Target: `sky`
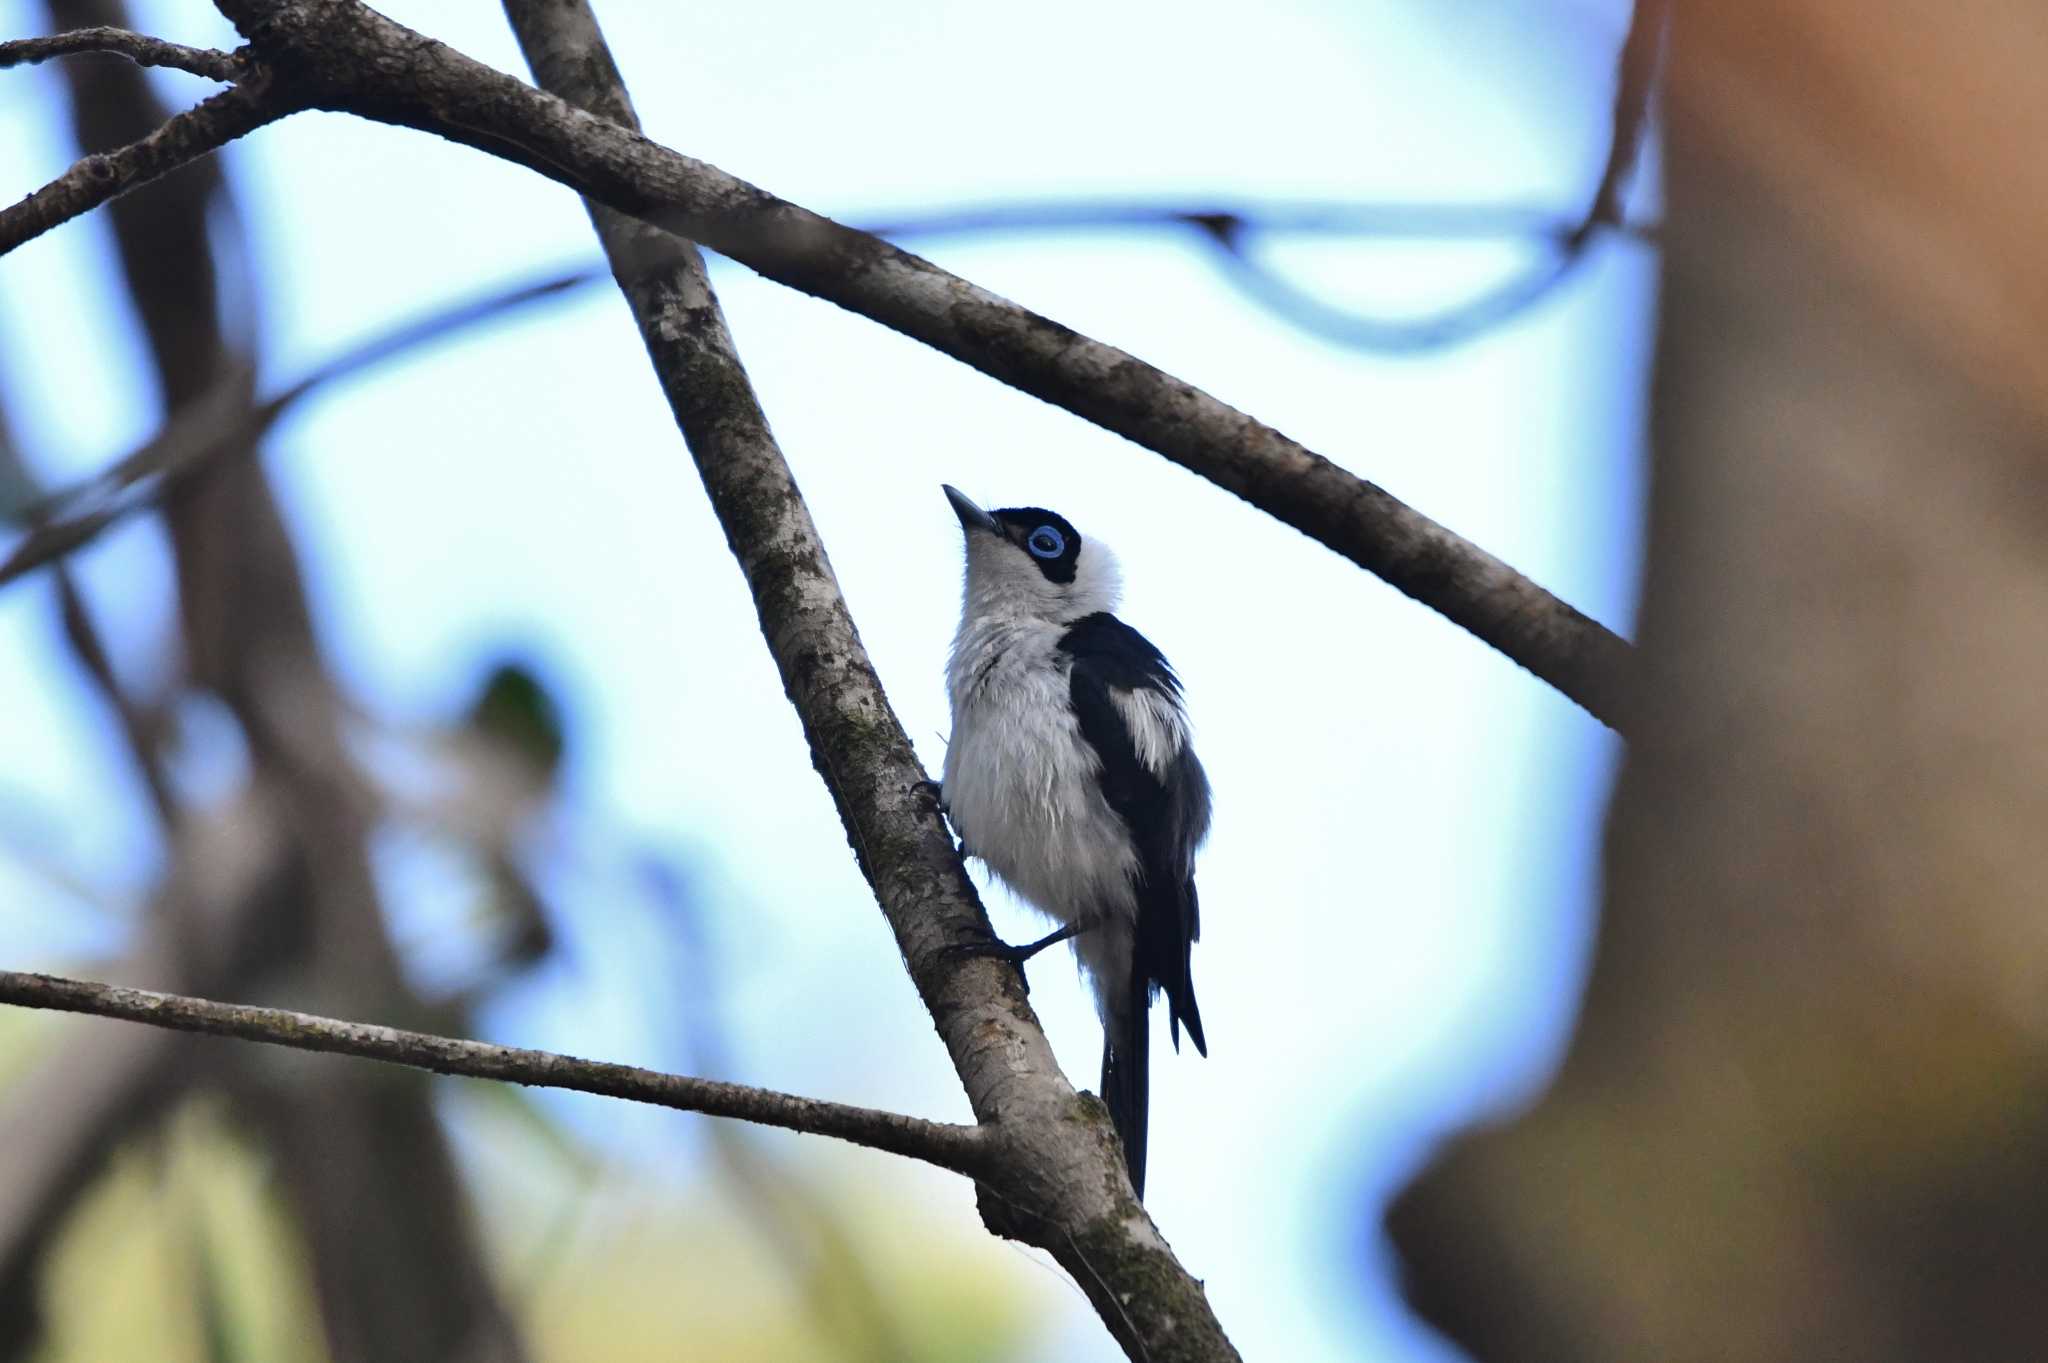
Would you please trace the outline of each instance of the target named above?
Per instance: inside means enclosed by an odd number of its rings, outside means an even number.
[[[948,722],[942,668],[959,607],[959,530],[938,486],[950,481],[986,505],[1049,505],[1123,561],[1124,611],[1179,668],[1217,805],[1199,872],[1205,929],[1193,963],[1212,1053],[1155,1059],[1149,1208],[1247,1358],[1437,1360],[1456,1356],[1401,1312],[1375,1220],[1381,1203],[1456,1124],[1526,1098],[1565,1045],[1596,897],[1600,807],[1618,746],[1598,724],[1510,662],[1313,542],[1161,459],[857,317],[716,261],[713,282],[883,681],[928,770],[939,770]],[[530,655],[566,697],[574,740],[561,821],[580,858],[553,878],[567,950],[485,1016],[489,1038],[643,1063],[681,1065],[658,921],[622,910],[634,847],[662,847],[687,862],[715,949],[728,1047],[723,1077],[956,1120],[968,1109],[854,863],[759,636],[749,600],[615,291],[602,287],[332,387],[286,419],[268,454],[338,676],[365,710],[399,726],[447,717],[496,651]],[[858,224],[991,201],[1109,197],[1194,205],[1265,198],[1578,207],[1599,174],[1625,6],[1608,0],[1354,0],[1338,3],[862,7],[765,0],[744,6],[598,6],[648,135],[812,208]],[[1396,356],[1335,348],[1243,300],[1193,244],[1168,235],[1102,232],[938,238],[906,243],[957,273],[1205,388],[1407,501],[1622,631],[1632,610],[1653,259],[1611,242],[1538,308],[1456,349]],[[269,388],[400,317],[596,255],[580,204],[553,183],[434,138],[329,114],[265,129],[228,153],[257,261]],[[22,857],[60,864],[114,903],[155,870],[144,806],[118,788],[119,754],[65,664],[42,581],[0,591],[0,892],[0,953],[45,965],[104,943],[110,917],[61,908]],[[0,364],[7,415],[52,483],[99,468],[154,428],[142,352],[108,285],[104,223],[84,220],[0,259]],[[1512,244],[1279,242],[1271,257],[1318,296],[1402,313],[1448,304],[1526,259]],[[84,579],[128,672],[147,674],[166,644],[161,538],[137,524],[83,555]],[[67,162],[47,72],[0,80],[0,193],[21,194]],[[1092,1086],[1100,1037],[1087,994],[1062,955],[1033,965],[1033,1001],[1071,1078]],[[567,1097],[563,1120],[684,1180],[696,1159],[689,1124]],[[413,0],[384,10],[502,69],[526,75],[495,3]],[[384,853],[406,940],[432,937],[436,868],[402,844]],[[1051,1293],[1044,1357],[1115,1357],[1077,1293]],[[188,42],[233,43],[204,5],[137,4],[143,28]],[[976,1225],[970,1188],[947,1175],[900,1174],[932,1214]],[[986,897],[1005,937],[1036,936],[1037,921],[995,888]],[[0,0],[0,29],[33,32],[34,7]],[[171,72],[166,96],[188,102],[207,87]]]

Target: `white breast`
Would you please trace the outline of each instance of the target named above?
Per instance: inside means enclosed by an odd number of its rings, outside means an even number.
[[[1031,905],[1062,923],[1105,915],[1134,921],[1136,858],[1127,829],[1099,792],[1097,758],[1081,734],[1069,700],[1069,661],[1058,649],[1061,627],[1035,622],[1008,622],[965,630],[956,641],[949,676],[954,719],[945,762],[943,790],[949,814],[969,853],[981,859]]]

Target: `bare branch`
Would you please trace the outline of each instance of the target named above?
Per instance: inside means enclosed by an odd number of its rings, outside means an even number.
[[[1629,25],[1617,63],[1616,87],[1608,157],[1587,213],[1569,241],[1580,246],[1601,227],[1619,225],[1624,219],[1621,195],[1639,157],[1640,147],[1646,129],[1657,59],[1668,16],[1669,0],[1635,0]]]
[[[177,115],[144,138],[112,152],[87,155],[54,180],[13,205],[0,210],[0,255],[130,190],[211,153],[231,141],[303,108],[268,82],[260,79],[228,89]]]
[[[85,545],[118,520],[157,503],[178,481],[194,476],[234,451],[248,451],[296,403],[328,384],[521,307],[546,300],[604,277],[594,268],[566,272],[456,302],[417,318],[406,320],[319,365],[276,394],[251,406],[244,374],[231,375],[211,393],[187,405],[151,439],[101,473],[39,501],[19,517],[30,526],[21,541],[0,564],[1,587]]]
[[[116,718],[129,753],[163,829],[171,830],[178,821],[178,806],[158,748],[156,725],[126,692],[114,672],[102,638],[85,599],[71,573],[60,566],[56,575],[60,618],[65,636],[72,652]]]
[[[1080,1099],[1062,1073],[1011,971],[986,959],[963,961],[946,947],[991,932],[948,833],[916,791],[922,771],[865,651],[807,508],[750,386],[696,247],[596,203],[591,215],[722,526],[747,578],[768,645],[856,853],[980,1123],[1002,1145],[981,1174],[983,1216],[993,1230],[1049,1249],[1083,1288],[1113,1336],[1133,1359],[1234,1360],[1237,1356],[1194,1277],[1177,1261],[1133,1193],[1100,1103]],[[630,129],[633,110],[594,18],[584,0],[505,0],[528,63],[542,84]]]
[[[1449,346],[1491,331],[1543,301],[1570,278],[1602,232],[1644,241],[1655,239],[1654,229],[1626,222],[1620,197],[1638,159],[1669,0],[1638,0],[1619,56],[1608,154],[1586,211],[1567,220],[1541,210],[1508,206],[1310,204],[1192,210],[1143,203],[1023,203],[929,215],[867,229],[892,241],[912,236],[1020,230],[1189,229],[1216,255],[1226,279],[1254,303],[1332,344],[1375,351],[1411,352]],[[1418,238],[1522,238],[1548,244],[1547,256],[1457,304],[1417,317],[1389,317],[1331,303],[1260,258],[1258,242],[1288,235]]]
[[[1583,253],[1583,245],[1562,246],[1555,254],[1484,289],[1477,296],[1432,313],[1412,318],[1390,318],[1331,304],[1316,293],[1297,284],[1257,257],[1249,245],[1251,233],[1236,223],[1222,223],[1213,234],[1226,276],[1245,296],[1294,325],[1331,343],[1359,349],[1406,353],[1455,345],[1498,327],[1553,293],[1573,269]]]
[[[240,54],[181,45],[117,27],[103,25],[73,29],[49,36],[0,42],[0,69],[41,62],[63,56],[88,53],[120,55],[144,66],[169,67],[227,84],[241,79],[247,72]]]
[[[437,1073],[583,1092],[836,1138],[975,1177],[988,1165],[992,1141],[981,1129],[740,1085],[541,1051],[445,1037],[267,1007],[235,1004],[28,972],[0,971],[0,1003],[113,1018],[164,1028],[388,1062]]]
[[[1547,299],[1577,271],[1598,235],[1610,231],[1642,236],[1642,229],[1625,227],[1621,194],[1635,165],[1647,123],[1652,80],[1669,0],[1637,0],[1619,57],[1608,152],[1599,181],[1586,210],[1574,223],[1545,232],[1554,247],[1552,254],[1465,301],[1429,315],[1410,319],[1390,319],[1330,304],[1258,259],[1250,248],[1251,233],[1244,221],[1221,217],[1210,226],[1211,237],[1223,255],[1227,274],[1247,295],[1293,323],[1333,343],[1374,350],[1413,351],[1455,344],[1495,329]]]
[[[289,74],[296,96],[320,107],[429,131],[527,166],[599,202],[709,246],[774,280],[842,305],[1162,454],[1322,542],[1479,637],[1611,725],[1621,727],[1631,684],[1631,649],[1626,642],[1488,553],[1363,479],[1216,399],[1117,348],[1092,340],[866,234],[857,232],[529,87],[349,0],[217,0],[259,52]]]

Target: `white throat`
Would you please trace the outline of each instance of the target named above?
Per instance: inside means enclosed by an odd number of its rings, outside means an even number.
[[[966,536],[966,564],[963,600],[963,627],[977,622],[1065,626],[1094,613],[1114,610],[1120,597],[1121,577],[1115,557],[1105,545],[1092,540],[1082,545],[1075,562],[1075,578],[1069,583],[1054,583],[1043,574],[1037,562],[1013,544],[988,534],[975,532]]]

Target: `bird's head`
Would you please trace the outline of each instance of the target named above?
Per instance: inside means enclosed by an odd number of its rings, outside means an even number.
[[[969,617],[997,615],[1035,619],[1054,624],[1068,623],[1097,612],[1115,609],[1121,579],[1113,555],[1099,542],[1086,542],[1065,517],[1041,508],[1009,508],[986,512],[954,487],[943,488],[962,526],[966,556],[966,604]]]

